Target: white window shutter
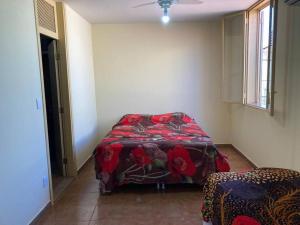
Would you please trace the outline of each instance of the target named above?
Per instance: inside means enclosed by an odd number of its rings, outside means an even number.
[[[244,103],[244,87],[245,65],[245,46],[246,18],[246,12],[236,14],[227,16],[223,20],[223,82],[222,87],[223,101],[231,103]]]

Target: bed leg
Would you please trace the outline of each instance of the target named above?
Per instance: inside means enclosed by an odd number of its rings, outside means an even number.
[[[160,191],[160,183],[157,183],[157,191]]]
[[[161,183],[161,188],[164,192],[166,190],[165,185],[164,183]]]

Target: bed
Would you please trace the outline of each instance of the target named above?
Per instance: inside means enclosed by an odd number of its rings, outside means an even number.
[[[204,187],[204,200],[202,208],[202,213],[204,222],[203,225],[241,225],[245,224],[250,225],[300,225],[300,173],[295,171],[285,169],[273,168],[259,168],[253,170],[242,172],[218,173],[210,175]]]
[[[217,172],[226,172],[230,170],[226,157],[219,152],[206,132],[198,126],[194,119],[183,113],[169,113],[161,115],[151,115],[131,114],[123,116],[96,148],[95,153],[95,164],[96,176],[100,181],[100,192],[104,194],[112,192],[115,188],[123,185],[132,183],[137,184],[171,184],[186,183],[203,185],[210,174]]]

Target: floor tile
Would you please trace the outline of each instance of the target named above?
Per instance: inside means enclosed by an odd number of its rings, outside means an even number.
[[[194,186],[177,186],[167,185],[167,189],[165,193],[157,192],[154,186],[141,186],[133,188],[129,186],[125,186],[110,195],[101,196],[99,193],[99,183],[95,178],[93,159],[81,170],[79,175],[71,184],[56,203],[38,221],[37,225],[202,225],[200,206],[203,198],[202,187]],[[219,148],[222,152],[228,156],[231,165],[232,171],[239,171],[253,168],[248,161],[241,157],[241,155],[230,148]]]

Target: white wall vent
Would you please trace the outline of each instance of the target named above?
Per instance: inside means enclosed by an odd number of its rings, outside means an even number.
[[[39,32],[44,35],[49,36],[56,39],[58,38],[57,19],[56,6],[56,2],[52,0],[36,0],[37,19]]]

